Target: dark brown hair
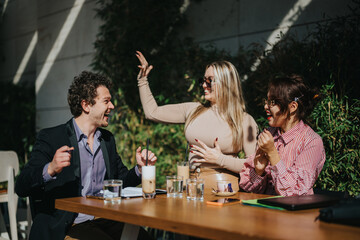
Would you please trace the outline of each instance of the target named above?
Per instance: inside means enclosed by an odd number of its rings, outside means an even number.
[[[298,108],[295,113],[295,117],[300,120],[306,121],[307,118],[311,113],[318,100],[314,98],[315,94],[315,90],[310,88],[304,83],[304,79],[301,76],[294,74],[288,76],[275,78],[270,81],[268,89],[269,96],[269,100],[275,100],[276,105],[278,105],[280,109],[280,114],[289,113],[289,108],[288,110],[289,105],[292,101],[296,101],[298,104]]]
[[[68,91],[68,98],[67,98],[70,109],[73,116],[76,117],[80,116],[83,110],[81,104],[84,99],[87,103],[96,104],[94,99],[97,95],[97,88],[100,86],[104,86],[110,90],[111,83],[105,76],[87,71],[83,71],[79,76],[75,76],[73,81]]]

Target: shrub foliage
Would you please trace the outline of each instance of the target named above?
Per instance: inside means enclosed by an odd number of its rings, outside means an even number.
[[[317,182],[316,186],[322,189],[341,191],[347,191],[352,195],[359,194],[360,184],[359,178],[360,176],[360,139],[359,135],[360,127],[360,100],[354,100],[350,105],[347,98],[340,98],[334,91],[334,84],[329,85],[324,85],[321,91],[324,98],[313,111],[312,116],[315,125],[318,132],[322,137],[326,153],[326,162]]]

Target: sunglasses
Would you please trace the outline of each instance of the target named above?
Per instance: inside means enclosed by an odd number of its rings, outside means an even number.
[[[199,78],[198,81],[200,87],[202,87],[204,83],[206,84],[206,88],[211,88],[213,80],[212,81],[211,77],[202,77],[204,78]]]

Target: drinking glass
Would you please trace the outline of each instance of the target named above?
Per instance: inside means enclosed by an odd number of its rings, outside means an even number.
[[[183,162],[178,162],[177,165],[177,176],[182,176],[183,178],[184,183],[186,183],[186,180],[189,179],[189,162],[187,161]]]
[[[143,197],[146,199],[151,199],[155,198],[156,192],[156,170],[155,166],[143,166],[142,169],[142,185]]]
[[[174,175],[172,176],[168,176],[166,177],[167,191],[167,197],[182,197],[183,189],[183,178],[182,176],[178,176]]]
[[[204,179],[200,179],[192,178],[186,180],[186,189],[187,199],[190,200],[198,200],[203,201],[204,197]]]
[[[121,194],[123,182],[122,180],[112,179],[108,180],[104,180],[103,188],[103,192],[104,202],[107,203],[120,203],[121,201]]]

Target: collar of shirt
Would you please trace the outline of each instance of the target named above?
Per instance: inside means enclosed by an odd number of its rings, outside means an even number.
[[[87,137],[81,130],[77,124],[75,120],[75,118],[73,118],[73,122],[74,128],[76,135],[78,143],[79,142],[84,138],[88,138]],[[101,131],[98,129],[96,129],[94,136],[94,138],[100,140],[101,136]]]
[[[285,145],[292,141],[300,132],[304,130],[305,126],[304,122],[301,119],[295,126],[286,132],[282,134],[281,135],[280,128],[274,128],[272,132],[274,139],[275,143],[277,141],[282,141]]]

